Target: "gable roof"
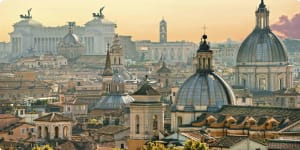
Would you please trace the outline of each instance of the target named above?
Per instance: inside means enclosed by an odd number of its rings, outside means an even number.
[[[210,145],[210,147],[220,147],[229,148],[234,145],[248,138],[247,136],[227,136],[225,137],[224,137],[220,139],[216,142]]]
[[[61,114],[55,113],[50,113],[50,114],[40,117],[34,120],[35,121],[51,122],[59,122],[68,121],[72,122],[73,120]]]
[[[133,95],[160,95],[160,93],[154,89],[153,88],[152,86],[146,83],[142,85],[140,89],[133,93]]]

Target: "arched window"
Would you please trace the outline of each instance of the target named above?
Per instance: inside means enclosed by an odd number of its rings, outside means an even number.
[[[246,88],[246,80],[244,79],[242,79],[243,88]]]
[[[68,137],[68,126],[64,126],[63,129],[63,137],[66,138]]]
[[[201,58],[199,58],[198,63],[198,69],[202,68],[201,67]]]
[[[281,91],[284,87],[284,83],[282,78],[280,79],[279,80],[279,88]]]
[[[49,134],[48,127],[45,127],[45,138],[48,139],[49,139]]]
[[[116,64],[116,58],[114,56],[114,64]]]
[[[207,68],[205,66],[205,61],[206,61],[204,57],[203,60],[203,64],[201,65],[203,65],[202,69],[203,69]]]
[[[153,118],[153,130],[157,130],[158,128],[158,124],[157,115],[154,115]]]
[[[182,126],[182,117],[180,116],[178,117],[177,118],[177,126],[180,127]]]
[[[40,125],[38,128],[38,137],[41,138],[42,134],[41,135],[42,130],[41,132],[42,129]]]
[[[119,56],[119,65],[121,65],[121,58]]]
[[[140,127],[139,120],[139,116],[137,114],[135,120],[136,127],[135,131],[137,135],[138,134],[140,133]]]
[[[54,138],[58,138],[59,136],[59,127],[55,127],[55,134]]]
[[[262,90],[266,90],[266,79],[264,78],[260,78],[259,81],[259,89]]]

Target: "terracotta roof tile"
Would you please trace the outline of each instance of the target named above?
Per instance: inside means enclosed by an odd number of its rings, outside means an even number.
[[[35,121],[51,122],[56,122],[69,121],[73,121],[73,120],[67,117],[57,113],[50,113],[50,114],[40,117],[34,120]]]

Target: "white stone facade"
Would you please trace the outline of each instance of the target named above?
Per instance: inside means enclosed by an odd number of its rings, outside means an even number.
[[[10,34],[12,52],[16,55],[13,56],[18,57],[23,56],[31,51],[35,53],[35,54],[56,53],[56,46],[62,39],[68,31],[68,26],[47,27],[35,21],[30,18],[22,18],[24,19],[13,25],[14,29]],[[90,55],[96,54],[99,55],[104,55],[106,50],[106,44],[111,42],[113,37],[114,37],[116,24],[104,19],[104,17],[94,16],[94,19],[88,22],[83,26],[74,26],[74,33],[76,33],[85,46],[86,50],[85,54]]]
[[[136,48],[138,52],[144,55],[145,55],[145,59],[148,59],[154,61],[159,61],[162,56],[167,63],[176,62],[181,62],[186,63],[188,62],[188,58],[192,57],[194,53],[194,50],[197,49],[197,45],[195,43],[191,42],[182,41],[172,42],[160,43],[148,41],[137,41],[136,44]]]

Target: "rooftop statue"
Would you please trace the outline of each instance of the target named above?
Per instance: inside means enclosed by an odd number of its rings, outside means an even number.
[[[102,12],[103,11],[105,7],[104,6],[100,8],[99,13],[93,13],[93,17],[102,18],[104,18],[104,16]]]
[[[25,19],[31,19],[32,18],[31,13],[32,8],[30,8],[29,10],[28,8],[27,15],[25,15],[27,14],[23,15],[21,13],[20,18]]]

